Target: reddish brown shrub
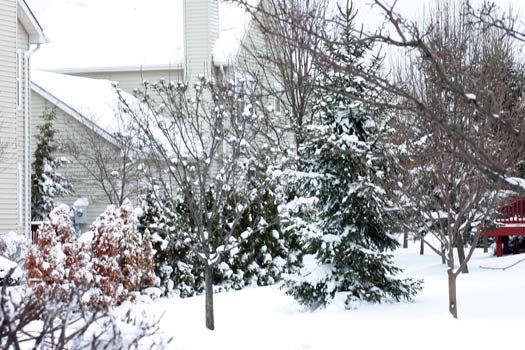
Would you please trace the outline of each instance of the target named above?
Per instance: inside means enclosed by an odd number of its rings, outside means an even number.
[[[138,291],[143,287],[153,286],[155,280],[153,260],[153,251],[149,231],[143,239],[137,229],[137,220],[131,204],[127,199],[120,208],[112,205],[94,221],[87,235],[92,237],[88,242],[74,240],[72,236],[73,227],[69,217],[69,207],[61,206],[52,211],[48,219],[38,231],[39,237],[38,241],[28,254],[25,263],[29,286],[42,296],[61,299],[71,287],[89,291],[89,300],[84,300],[92,306],[105,309],[110,306],[117,305],[126,299],[129,293]]]

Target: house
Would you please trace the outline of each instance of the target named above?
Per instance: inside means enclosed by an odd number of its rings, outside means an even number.
[[[69,162],[60,172],[73,184],[73,193],[57,200],[77,208],[72,220],[82,229],[86,229],[109,204],[121,202],[126,197],[137,199],[138,188],[137,177],[133,177],[135,169],[128,163],[123,163],[123,156],[126,152],[125,146],[117,135],[125,133],[126,115],[119,106],[119,96],[111,82],[103,79],[94,79],[48,72],[33,70],[31,80],[31,112],[35,120],[32,126],[31,136],[38,136],[38,127],[43,121],[39,117],[52,111],[55,115],[54,127],[58,150],[56,157],[64,157]],[[132,96],[123,92],[123,96],[129,101],[135,100]],[[124,172],[128,178],[121,181]],[[33,147],[31,154],[35,151]]]
[[[36,68],[56,72],[118,81],[123,89],[130,92],[145,80],[157,80],[162,77],[173,80],[195,77],[199,74],[206,74],[221,68],[213,62],[213,49],[217,46],[217,57],[223,61],[233,59],[234,46],[243,38],[247,25],[247,17],[241,9],[234,5],[214,0],[162,0],[142,1],[141,0],[102,2],[52,0],[42,14],[43,22],[50,26],[47,32],[52,40],[51,44],[36,55]]]
[[[112,143],[112,130],[107,128],[116,113],[100,107],[101,102],[113,93],[107,90],[111,85],[110,81],[117,81],[120,88],[130,94],[146,80],[154,81],[164,78],[168,80],[190,80],[200,75],[209,76],[219,79],[246,79],[237,67],[247,53],[243,51],[243,42],[258,42],[258,33],[247,13],[237,5],[217,0],[116,0],[112,2],[75,0],[50,0],[47,7],[42,9],[42,17],[52,42],[35,55],[35,66],[42,72],[35,72],[32,87],[32,112],[36,117],[51,108],[56,108],[58,136],[62,143],[84,135],[92,135],[116,154],[121,152],[117,143]],[[99,180],[93,181],[94,175],[89,173],[70,152],[63,148],[61,154],[72,162],[63,172],[72,181],[75,188],[74,196],[62,200],[70,205],[79,197],[88,197],[87,223],[91,222],[111,202]],[[36,122],[31,134],[37,135]],[[137,193],[139,184],[130,192]],[[113,100],[113,109],[118,104]]]
[[[254,33],[250,20],[250,16],[239,6],[220,0],[178,0],[126,1],[98,2],[53,0],[41,16],[53,42],[35,56],[37,69],[92,78],[100,78],[119,82],[121,88],[130,93],[145,80],[154,81],[163,78],[170,80],[191,80],[202,74],[208,77],[231,77],[242,50],[241,42]]]
[[[30,205],[30,131],[31,117],[30,110],[29,77],[31,56],[39,49],[41,44],[48,42],[41,26],[24,0],[1,0],[0,5],[0,154],[0,234],[12,231],[22,234],[29,234]],[[30,45],[36,45],[33,49]]]

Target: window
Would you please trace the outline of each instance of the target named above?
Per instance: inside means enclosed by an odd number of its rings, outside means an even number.
[[[248,100],[254,92],[255,87],[255,83],[254,79],[250,76],[240,75],[236,75],[235,80],[235,90],[237,94],[244,96],[245,100]]]
[[[247,75],[239,75],[235,74],[235,90],[237,101],[237,107],[236,105],[237,113],[237,117],[241,117],[244,113],[246,108],[251,105],[252,96],[254,92],[255,84],[254,79]]]
[[[273,94],[274,92],[273,99],[273,111],[278,114],[280,114],[282,110],[282,104],[283,88],[281,84],[275,81],[274,85]]]

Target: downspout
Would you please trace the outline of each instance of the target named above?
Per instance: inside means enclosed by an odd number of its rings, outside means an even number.
[[[30,135],[31,125],[30,111],[31,87],[30,70],[29,65],[31,56],[39,50],[41,45],[39,42],[36,47],[24,53],[25,79],[25,90],[24,113],[25,122],[24,123],[25,163],[25,171],[26,193],[25,204],[26,208],[25,213],[25,226],[24,230],[31,240],[32,236],[30,231],[31,227],[30,225],[31,217],[31,165],[31,155],[30,151],[31,141],[31,133]]]

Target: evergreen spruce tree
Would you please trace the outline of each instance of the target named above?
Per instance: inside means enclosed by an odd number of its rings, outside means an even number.
[[[375,92],[364,80],[345,74],[327,71],[321,82],[324,87],[317,95],[312,107],[321,123],[310,128],[310,134],[302,149],[298,175],[303,203],[313,203],[313,210],[303,218],[303,244],[305,251],[302,268],[297,274],[289,276],[286,282],[287,293],[292,295],[301,303],[313,308],[324,306],[339,292],[347,292],[346,306],[350,307],[355,300],[379,302],[387,298],[397,300],[411,298],[420,288],[420,282],[394,278],[401,270],[393,265],[388,251],[399,245],[392,235],[387,209],[391,205],[387,200],[384,185],[389,169],[386,145],[380,141],[380,137],[387,124],[380,111],[367,108],[361,101],[378,98]],[[334,62],[341,67],[351,65],[369,73],[377,72],[381,59],[371,59],[370,47],[361,43],[353,37],[352,22],[356,15],[349,6],[340,12],[338,37],[333,42],[356,43],[348,46],[331,46],[327,48]]]
[[[51,211],[58,204],[56,198],[69,194],[72,190],[72,186],[64,176],[56,171],[67,162],[65,158],[54,157],[54,153],[58,150],[55,141],[55,130],[53,126],[55,118],[55,110],[43,112],[42,118],[44,122],[39,128],[39,133],[36,139],[37,143],[34,155],[35,159],[32,164],[31,189],[31,216],[32,220],[39,221],[44,220]]]

